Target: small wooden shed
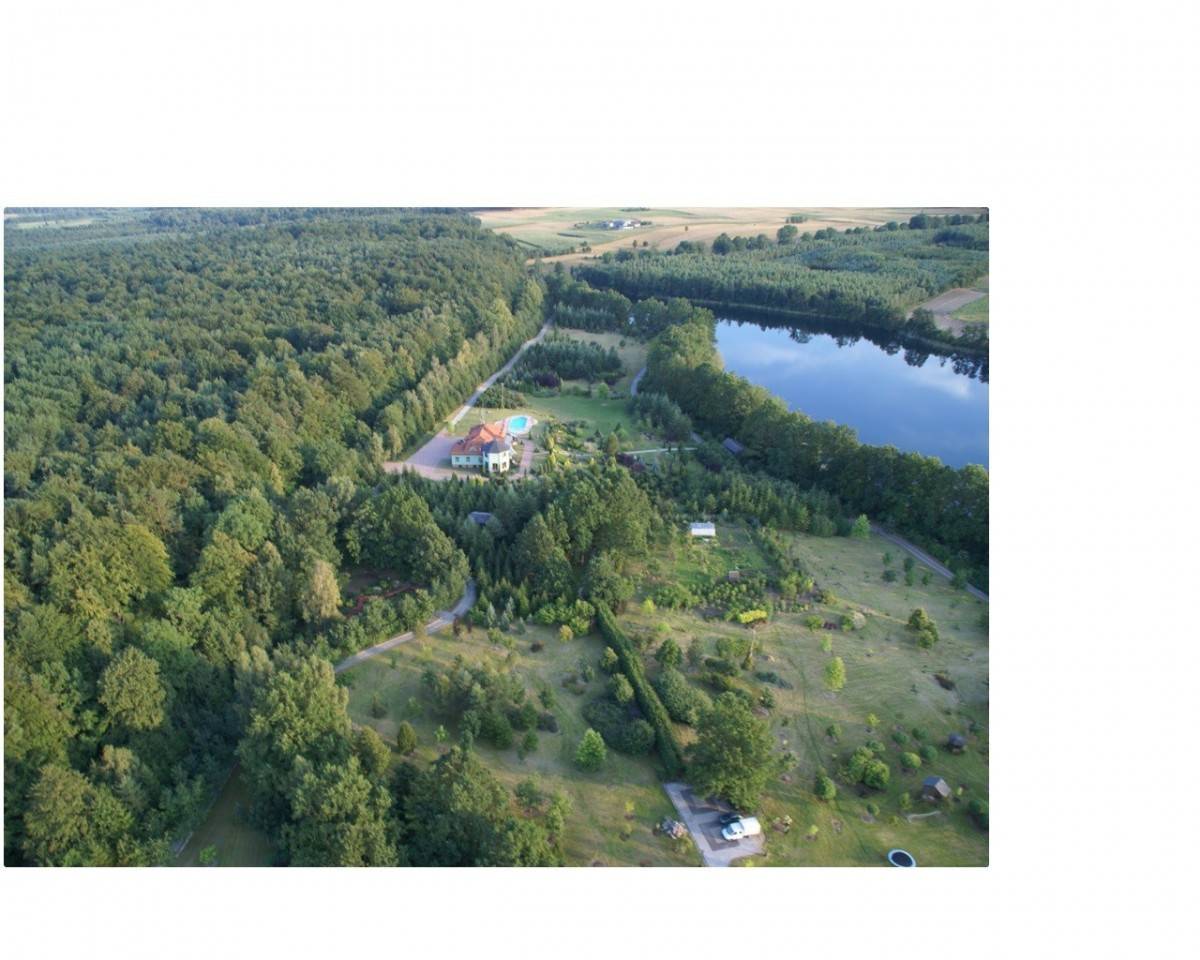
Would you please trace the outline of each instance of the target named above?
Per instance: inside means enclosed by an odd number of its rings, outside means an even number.
[[[922,791],[922,799],[933,802],[939,802],[950,797],[951,791],[947,783],[943,778],[936,776],[930,776],[924,780]]]

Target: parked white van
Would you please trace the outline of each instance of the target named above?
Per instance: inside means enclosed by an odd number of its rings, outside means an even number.
[[[761,825],[756,817],[745,817],[725,826],[721,833],[724,839],[731,842],[758,835],[762,833]]]

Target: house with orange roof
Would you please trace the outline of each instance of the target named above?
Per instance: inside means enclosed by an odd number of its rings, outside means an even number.
[[[453,444],[451,448],[451,462],[453,467],[477,467],[487,473],[506,473],[510,468],[513,449],[505,421],[478,424],[471,428],[465,437]]]

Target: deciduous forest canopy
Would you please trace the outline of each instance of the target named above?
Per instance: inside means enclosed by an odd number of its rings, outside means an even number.
[[[424,501],[402,488],[379,500],[369,496],[382,460],[422,436],[541,325],[541,289],[513,245],[460,215],[278,210],[274,211],[147,211],[104,220],[90,231],[10,231],[5,257],[5,645],[6,863],[125,864],[162,862],[223,777],[279,654],[330,656],[402,624],[413,625],[463,588],[467,560],[433,521]],[[321,790],[362,791],[361,816],[376,817],[369,769],[349,747],[326,754],[321,767],[280,771],[277,806],[316,804]],[[352,621],[338,619],[335,572],[351,561],[389,566],[419,588]],[[397,856],[393,840],[365,821],[328,862],[388,860]],[[307,834],[287,845],[305,863],[318,857]],[[329,701],[331,735],[345,733],[344,707]]]

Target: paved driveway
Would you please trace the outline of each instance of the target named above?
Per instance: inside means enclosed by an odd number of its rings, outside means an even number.
[[[690,786],[680,783],[668,783],[663,786],[682,820],[689,830],[706,866],[725,867],[740,858],[760,854],[765,846],[765,839],[763,835],[732,842],[722,839],[718,821],[721,814],[732,811],[727,805],[714,803],[697,797]]]

